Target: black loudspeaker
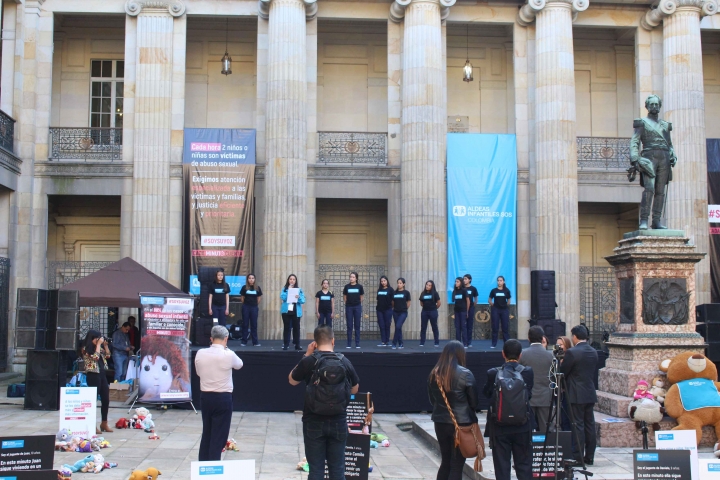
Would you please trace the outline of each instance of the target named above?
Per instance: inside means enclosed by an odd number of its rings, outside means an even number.
[[[555,271],[536,270],[531,272],[531,319],[542,319],[555,320]]]
[[[198,297],[199,303],[197,307],[198,317],[211,318],[211,315],[209,315],[209,310],[208,306],[209,302],[210,284],[206,282],[202,282],[200,288],[200,293]]]
[[[25,288],[19,288],[17,291],[17,308],[24,308],[47,309],[49,304],[49,294],[48,290]]]
[[[27,352],[26,377],[25,381],[26,391],[24,406],[25,410],[59,410],[60,381],[64,381],[59,352],[51,351],[36,351],[30,350]]]
[[[28,308],[17,308],[17,329],[46,329],[48,326],[48,311]]]
[[[211,331],[214,324],[212,319],[202,318],[197,318],[195,321],[195,344],[199,346],[209,346],[210,344]]]
[[[545,335],[548,339],[549,345],[554,345],[558,337],[566,335],[566,323],[556,319],[549,320],[545,319],[538,319],[535,325],[542,327],[544,331]]]
[[[19,349],[35,349],[42,350],[46,349],[46,344],[47,332],[43,329],[17,329],[15,337],[15,346]]]
[[[709,342],[706,350],[706,354],[707,358],[711,360],[712,362],[716,363],[720,362],[720,342]]]
[[[708,343],[720,342],[720,323],[706,323],[705,326],[706,334],[705,338]],[[696,329],[697,332],[697,326]]]
[[[706,326],[707,324],[698,322],[697,324],[696,322],[696,332],[699,334],[707,341],[707,330]]]
[[[224,271],[224,269],[219,267],[212,267],[204,266],[199,268],[198,275],[198,280],[201,284],[204,283],[213,283],[216,279],[216,275],[218,271]]]
[[[79,310],[79,292],[74,290],[49,290],[49,310]]]
[[[48,339],[53,341],[52,347],[48,347],[59,351],[63,350],[70,351],[77,351],[78,345],[78,336],[76,330],[65,330],[59,329],[53,334],[48,334]]]
[[[716,322],[720,323],[720,304],[705,304],[696,306],[696,321],[706,323],[714,323]]]

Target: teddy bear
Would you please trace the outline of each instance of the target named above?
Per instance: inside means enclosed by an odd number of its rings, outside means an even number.
[[[660,403],[661,405],[664,404],[666,393],[667,395],[667,390],[665,387],[667,386],[667,382],[665,378],[661,376],[657,376],[652,379],[651,384],[650,393],[654,396],[656,401]]]
[[[232,438],[227,440],[226,445],[223,449],[223,451],[239,451],[239,449],[237,445],[237,442]]]
[[[128,480],[157,480],[157,477],[162,473],[154,467],[150,467],[144,471],[136,470],[132,472]]]
[[[90,473],[94,471],[95,470],[95,466],[94,462],[90,461],[91,462],[88,462],[79,470],[83,473]]]
[[[641,429],[643,421],[652,426],[655,431],[661,430],[659,423],[662,419],[666,410],[660,405],[660,403],[650,398],[641,398],[635,400],[628,405],[628,414],[631,419],[635,421],[636,428]]]
[[[93,455],[89,455],[79,460],[72,465],[64,464],[62,468],[66,469],[73,473],[79,472],[86,464],[93,461]]]
[[[660,365],[660,370],[667,373],[667,380],[672,386],[668,389],[664,405],[667,414],[679,423],[673,430],[695,430],[698,445],[702,436],[702,427],[706,425],[715,427],[716,434],[720,439],[720,382],[717,382],[718,374],[716,365],[700,353],[685,352],[677,355],[669,360],[663,360]],[[720,458],[720,446],[717,442],[714,447],[715,456]]]
[[[155,425],[153,420],[152,419],[152,414],[148,413],[142,420],[140,423],[145,432],[150,432],[154,429]]]

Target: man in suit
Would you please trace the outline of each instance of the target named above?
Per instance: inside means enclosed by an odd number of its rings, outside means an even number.
[[[518,480],[532,480],[532,456],[531,439],[532,419],[528,404],[526,405],[528,421],[521,425],[502,425],[495,422],[491,410],[489,410],[486,430],[486,436],[490,437],[496,480],[511,480],[511,455],[514,462],[516,475]],[[504,343],[502,353],[505,363],[502,367],[494,368],[487,371],[487,382],[484,387],[483,391],[486,397],[492,398],[494,394],[496,377],[499,370],[510,372],[515,371],[519,372],[525,384],[528,399],[532,398],[533,382],[533,368],[521,366],[519,362],[522,355],[522,347],[519,341],[514,339],[509,339]],[[495,405],[495,399],[492,399],[490,405]]]
[[[530,346],[522,351],[522,355],[520,361],[520,365],[531,367],[534,374],[534,385],[532,391],[532,397],[529,403],[535,417],[537,427],[539,432],[546,432],[547,424],[550,408],[552,395],[549,386],[549,379],[548,375],[550,370],[553,358],[552,353],[542,346],[542,341],[544,333],[542,327],[534,326],[529,329],[528,336]]]
[[[586,465],[593,465],[596,441],[594,414],[594,405],[597,400],[594,379],[598,356],[596,350],[587,343],[588,337],[588,331],[584,325],[577,325],[571,329],[572,339],[574,346],[566,351],[559,370],[565,375],[567,389],[566,393],[569,407],[572,412],[578,433],[579,445],[575,445],[575,456],[578,461],[583,460]]]

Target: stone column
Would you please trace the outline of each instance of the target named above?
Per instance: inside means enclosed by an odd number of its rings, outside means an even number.
[[[314,17],[317,10],[316,0],[261,0],[259,4],[260,16],[268,19],[267,87],[265,136],[266,142],[264,248],[262,281],[268,291],[277,291],[283,286],[288,275],[295,274],[308,299],[306,311],[311,312],[309,305],[314,283],[312,279],[306,277],[307,243],[306,221],[307,209],[307,81],[306,20]],[[265,337],[271,339],[283,338],[279,295],[268,295],[264,308]]]
[[[135,38],[126,39],[126,55],[134,60],[134,114],[131,126],[133,130],[132,141],[125,140],[125,149],[132,149],[134,167],[133,171],[132,254],[134,259],[161,277],[177,281],[180,276],[174,271],[170,276],[170,237],[171,215],[178,214],[176,206],[171,202],[171,189],[170,168],[174,144],[178,141],[182,146],[182,130],[173,143],[173,100],[181,82],[174,82],[174,64],[177,60],[184,64],[185,4],[180,0],[167,0],[155,2],[141,2],[130,0],[125,5],[126,14],[136,19],[127,23],[134,23]],[[182,50],[175,49],[175,45],[182,45]]]
[[[664,79],[663,118],[673,125],[672,135],[675,153],[679,161],[673,170],[673,181],[669,184],[665,213],[669,228],[683,230],[700,252],[709,252],[709,233],[707,219],[707,169],[702,52],[700,30],[700,17],[706,15],[714,15],[719,7],[715,0],[664,0],[646,14],[641,23],[644,28],[651,29],[663,22],[663,53]],[[698,305],[710,302],[710,276],[709,255],[696,265],[696,299]]]
[[[405,278],[407,287],[416,296],[429,278],[435,281],[438,292],[446,292],[447,246],[447,215],[445,175],[447,122],[446,103],[446,70],[442,24],[455,0],[397,0],[391,5],[390,19],[399,22],[404,16],[402,67],[402,88],[401,205],[402,225],[401,276]],[[419,302],[412,301],[405,329],[409,338],[417,338],[419,331]],[[438,318],[446,318],[446,303],[445,298]]]
[[[579,322],[579,259],[577,169],[575,92],[572,23],[574,13],[588,9],[588,0],[562,0],[558,1],[532,0],[518,12],[518,23],[525,26],[536,17],[536,64],[535,109],[536,147],[535,152],[537,211],[537,268],[541,270],[554,270],[556,281],[556,297],[558,317],[571,327]]]

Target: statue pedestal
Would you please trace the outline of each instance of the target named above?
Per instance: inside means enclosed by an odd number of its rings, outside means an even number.
[[[609,354],[605,367],[599,371],[598,400],[596,410],[615,417],[628,417],[627,409],[639,380],[651,381],[656,376],[661,374],[658,367],[662,360],[671,358],[680,353],[689,351],[703,353],[706,346],[703,337],[695,332],[695,264],[704,257],[705,253],[698,253],[682,230],[641,230],[625,234],[614,254],[605,258],[616,269],[618,306],[616,330],[607,343]]]

